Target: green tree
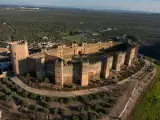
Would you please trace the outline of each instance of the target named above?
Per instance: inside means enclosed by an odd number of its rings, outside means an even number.
[[[61,98],[57,100],[59,101],[57,102],[63,103],[64,102],[63,98]]]
[[[86,115],[82,115],[81,118],[81,120],[88,120],[88,116]]]
[[[83,112],[85,110],[83,106],[78,106],[78,110],[79,112]]]
[[[30,98],[35,99],[37,99],[38,95],[36,94],[30,93]]]
[[[24,106],[28,106],[28,102],[25,100],[20,98],[21,105]]]
[[[49,107],[49,105],[43,100],[42,100],[38,103],[42,106],[45,107]]]
[[[5,97],[5,101],[9,101],[13,100],[12,97],[13,96],[10,96],[6,95]]]
[[[59,112],[59,108],[55,107],[57,108],[51,108],[51,111],[55,114],[57,114]]]
[[[94,97],[95,100],[100,99],[100,98],[99,94],[95,94]]]
[[[37,105],[31,105],[30,104],[29,109],[37,111],[36,110],[38,109]],[[36,109],[36,107],[37,107],[37,108]]]
[[[30,77],[30,73],[26,73],[26,77]]]
[[[16,92],[12,92],[11,94],[13,97],[17,97],[17,93]]]
[[[4,91],[6,94],[10,94],[11,92],[11,90],[10,89],[6,87],[4,90]]]
[[[74,115],[72,118],[72,120],[79,120],[79,117]]]
[[[23,94],[24,97],[27,97],[29,93],[26,91],[24,91]]]
[[[22,89],[18,87],[17,90],[18,93],[21,93],[22,91]]]
[[[5,95],[3,92],[0,92],[0,99],[4,99]]]
[[[95,114],[90,114],[89,117],[90,120],[96,120],[97,118]]]
[[[44,80],[44,82],[49,83],[47,82],[51,82],[50,81],[48,77],[45,77]]]
[[[61,115],[65,115],[66,114],[66,110],[64,109],[60,109],[60,113]]]
[[[44,108],[44,112],[47,113],[49,113],[49,109],[48,108]]]

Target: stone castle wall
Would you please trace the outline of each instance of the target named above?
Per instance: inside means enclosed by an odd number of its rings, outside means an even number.
[[[89,80],[99,80],[100,79],[101,69],[102,64],[101,66],[102,62],[100,61],[95,63],[90,63],[89,66],[88,75],[89,73],[88,78],[89,76]]]
[[[44,77],[46,76],[46,69],[45,62],[45,58],[40,58],[36,60],[36,72],[37,78],[41,80],[45,78]]]
[[[28,72],[28,63],[27,65],[28,60],[25,58],[26,59],[19,60],[18,63],[18,67],[17,67],[19,71],[19,74],[23,74]]]
[[[106,56],[106,59],[105,57],[102,63],[101,76],[102,77],[106,79],[109,77],[111,68],[112,68],[113,62],[113,56]]]
[[[82,83],[81,82],[80,80],[81,80],[82,69],[82,65],[79,63],[74,63],[73,66],[73,83],[78,84]]]
[[[73,82],[72,83],[73,79],[73,65],[72,64],[68,64],[64,66],[63,71],[63,76],[64,84],[67,85],[71,85]],[[75,70],[75,72],[76,72],[76,71]]]
[[[89,73],[88,75],[89,67],[89,63],[87,62],[82,62],[81,65],[81,78],[80,83],[81,81],[80,85],[83,86],[88,86],[89,82]]]
[[[100,43],[93,44],[89,44],[85,43],[87,44],[82,44],[82,46],[74,45],[73,45],[70,47],[59,47],[56,49],[47,51],[46,53],[49,55],[59,57],[63,59],[71,59],[73,55],[84,54],[88,54],[92,53],[99,52],[100,49],[105,49],[116,45],[118,43],[114,42],[110,41],[111,42],[104,43],[98,42]]]
[[[121,65],[123,65],[124,64],[126,52],[117,52],[114,54],[113,65],[113,69],[117,70],[115,71],[120,71],[121,69]]]
[[[104,55],[104,59],[94,63],[90,61],[80,61],[75,63],[69,64],[65,64],[65,59],[63,59],[64,57],[70,59],[73,55],[82,54],[86,54],[99,52],[99,50],[108,48],[113,46],[117,44],[115,43],[111,42],[103,43],[99,43],[101,42],[94,44],[82,44],[82,46],[79,46],[75,44],[72,45],[72,47],[68,47],[64,48],[60,47],[57,49],[51,50],[46,52],[46,53],[35,55],[29,57],[27,44],[26,43],[20,44],[10,44],[10,46],[12,62],[15,74],[22,74],[28,72],[35,72],[37,76],[38,79],[43,79],[47,76],[48,77],[57,85],[63,86],[64,85],[71,85],[72,83],[79,84],[82,86],[86,86],[88,85],[90,80],[100,80],[100,78],[102,78],[106,79],[110,76],[110,71],[113,67],[116,71],[120,71],[123,64],[130,66],[137,53],[138,49],[138,47],[132,47],[127,49],[126,51],[113,53],[115,54],[113,55]]]
[[[136,48],[134,47],[127,49],[126,54],[125,63],[126,65],[131,66],[132,61],[135,56],[136,52]]]
[[[64,64],[63,66],[63,61],[58,59],[58,60],[55,61],[55,84],[61,86],[62,88],[64,84],[63,73],[63,68]]]

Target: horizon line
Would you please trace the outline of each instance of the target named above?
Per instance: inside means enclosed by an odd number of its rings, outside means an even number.
[[[96,8],[88,8],[84,7],[86,8],[82,7],[68,6],[64,7],[66,6],[58,6],[54,5],[56,6],[52,5],[41,5],[27,4],[18,4],[10,3],[12,4],[7,3],[5,4],[0,4],[0,5],[4,5],[8,6],[6,5],[10,6],[8,5],[19,6],[24,6],[28,7],[26,6],[30,7],[28,6],[33,7],[41,7],[56,8],[61,8],[76,9],[89,10],[100,11],[104,11],[105,12],[109,11],[112,12],[110,11],[116,12],[120,11],[121,12],[125,12],[123,13],[128,12],[133,13],[131,12],[135,13],[133,12],[138,13],[147,13],[145,14],[149,13],[152,14],[150,13],[155,14],[160,14],[160,12],[145,11],[143,10],[136,10],[122,9],[114,9],[110,8],[106,9],[105,8],[101,9],[100,7],[100,9]]]

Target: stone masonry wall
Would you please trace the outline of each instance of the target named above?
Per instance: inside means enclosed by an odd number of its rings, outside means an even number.
[[[56,60],[55,63],[55,84],[63,87],[64,83],[63,76],[63,61],[61,60]]]
[[[55,65],[52,61],[52,63],[46,63],[46,74],[47,76],[51,76],[54,77],[55,75],[54,76],[55,69]]]
[[[19,60],[18,63],[19,74],[24,74],[28,72],[27,66],[28,68],[27,63],[27,59],[22,59],[24,60]]]
[[[109,77],[111,68],[112,68],[113,60],[113,56],[108,56],[103,60],[102,64],[102,68],[101,73],[103,78],[107,79]]]
[[[46,69],[45,62],[45,58],[38,58],[36,61],[36,74],[38,79],[43,80],[46,75]]]
[[[88,77],[89,75],[89,80],[99,80],[100,78],[101,72],[101,68],[102,64],[101,66],[102,62],[100,61],[95,63],[91,63],[89,64],[89,68],[88,75],[89,73]]]
[[[68,64],[64,66],[63,69],[63,76],[64,84],[67,85],[71,85],[73,81],[72,78],[73,80],[73,66],[71,63],[70,65]],[[76,71],[75,70],[75,72],[76,72]]]
[[[27,58],[27,71],[30,72],[36,72],[36,60],[34,59]]]
[[[82,67],[81,70],[82,68],[81,79],[81,86],[88,86],[89,80],[88,76],[89,64],[88,62],[83,62],[81,63]]]
[[[137,58],[140,45],[138,43],[135,47],[135,54],[134,58]]]
[[[128,48],[126,52],[125,63],[127,66],[131,66],[132,61],[135,56],[136,48],[134,47],[130,48]]]
[[[123,65],[124,64],[126,52],[116,52],[114,56],[113,63],[113,70],[114,68],[117,72],[121,70],[121,65]]]
[[[50,55],[66,59],[71,59],[73,55],[84,54],[88,54],[97,52],[102,49],[105,49],[111,47],[115,45],[117,45],[117,43],[110,41],[106,43],[101,43],[101,42],[93,44],[86,44],[86,43],[81,46],[77,46],[76,44],[76,46],[68,47],[61,48],[61,47],[56,49],[47,51],[46,53],[49,55]]]
[[[73,63],[70,65],[64,65],[63,61],[64,57],[70,60],[73,55],[82,54],[87,54],[99,52],[101,49],[105,49],[113,46],[118,44],[111,41],[110,42],[104,43],[98,42],[100,43],[92,44],[82,44],[82,46],[77,46],[67,47],[61,48],[63,47],[59,47],[56,49],[47,51],[43,56],[45,57],[36,57],[36,55],[29,57],[28,48],[28,46],[26,42],[21,44],[15,43],[10,43],[11,56],[13,67],[15,74],[22,74],[28,72],[34,72],[38,75],[37,76],[38,79],[42,79],[46,76],[50,76],[54,80],[56,85],[62,86],[65,84],[69,85],[73,83],[78,84],[82,86],[86,86],[89,84],[89,80],[100,80],[100,76],[106,79],[108,78],[110,73],[110,69],[113,67],[116,71],[120,71],[123,64],[131,65],[132,60],[136,57],[137,57],[138,51],[138,46],[133,48],[129,48],[126,52],[117,52],[112,56],[106,56],[104,60],[95,63],[87,61]]]
[[[82,67],[81,63],[74,63],[73,66],[73,83],[76,84],[81,84],[81,79]]]

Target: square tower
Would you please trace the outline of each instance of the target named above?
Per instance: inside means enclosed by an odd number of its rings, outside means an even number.
[[[116,52],[114,56],[113,63],[113,70],[114,68],[117,72],[121,70],[121,65],[123,65],[124,64],[126,52]]]
[[[26,69],[28,68],[24,68],[22,64],[19,64],[20,61],[26,59],[28,56],[29,58],[28,43],[25,41],[21,41],[19,42],[10,42],[9,45],[11,59],[14,73],[16,74],[14,75],[18,75],[22,72],[20,72],[20,68],[22,69]]]

